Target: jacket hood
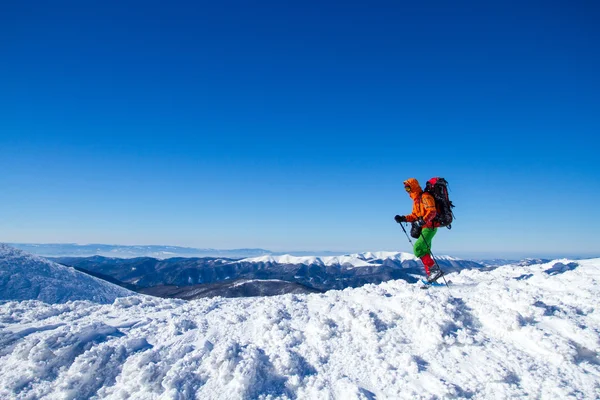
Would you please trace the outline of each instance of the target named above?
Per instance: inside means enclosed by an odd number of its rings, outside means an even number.
[[[416,197],[420,195],[423,191],[417,179],[413,178],[409,178],[403,182],[404,186],[408,186],[412,189],[409,193],[410,197],[414,199]]]

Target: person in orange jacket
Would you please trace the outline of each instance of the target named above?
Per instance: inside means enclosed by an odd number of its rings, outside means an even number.
[[[412,223],[411,236],[418,238],[414,245],[414,252],[415,256],[421,259],[429,282],[434,282],[442,276],[443,274],[431,256],[431,246],[432,240],[436,233],[440,224],[434,221],[436,214],[436,208],[435,201],[432,195],[423,191],[418,181],[414,178],[408,178],[404,183],[404,188],[413,201],[413,206],[412,213],[406,216],[396,215],[394,220],[399,223],[406,222]]]

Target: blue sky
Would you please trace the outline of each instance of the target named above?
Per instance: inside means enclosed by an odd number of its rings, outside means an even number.
[[[401,181],[414,176],[422,182],[435,175],[449,180],[457,218],[452,231],[440,230],[433,248],[448,254],[532,255],[563,254],[600,255],[597,230],[600,218],[594,208],[600,195],[600,172],[595,138],[600,130],[600,94],[599,7],[592,2],[368,2],[113,2],[109,1],[35,2],[3,4],[0,13],[0,241],[178,245],[221,248],[260,247],[276,251],[311,250],[354,251],[409,250],[408,242],[392,216],[409,212],[412,206]]]

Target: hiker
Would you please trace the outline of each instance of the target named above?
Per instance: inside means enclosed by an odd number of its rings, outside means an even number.
[[[410,178],[403,182],[405,190],[413,200],[413,206],[412,213],[406,216],[396,215],[394,220],[398,223],[408,222],[412,223],[411,236],[418,239],[414,245],[414,253],[416,257],[420,258],[423,263],[428,282],[434,282],[442,276],[443,274],[435,262],[431,255],[431,248],[432,240],[441,224],[433,219],[436,217],[436,204],[434,198],[430,193],[424,192],[419,183],[415,178]]]

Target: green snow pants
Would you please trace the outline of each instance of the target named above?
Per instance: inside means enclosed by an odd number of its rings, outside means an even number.
[[[431,228],[423,228],[421,236],[417,240],[414,245],[414,253],[416,257],[420,258],[425,255],[430,253],[431,246],[432,240],[435,235],[437,231],[437,228],[429,229]]]

